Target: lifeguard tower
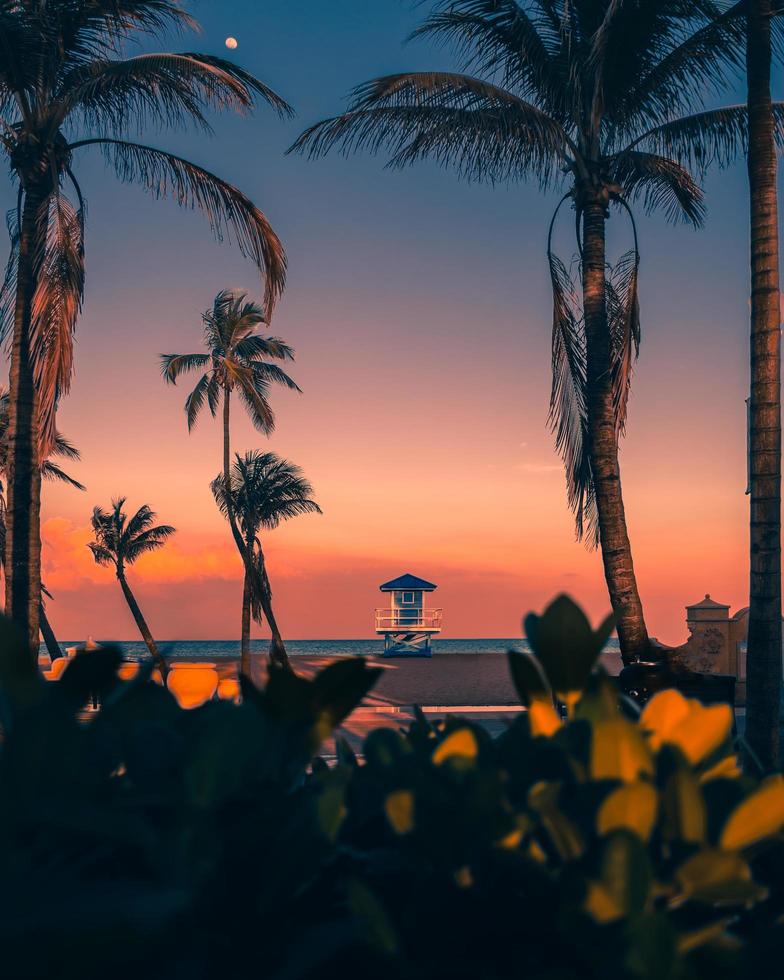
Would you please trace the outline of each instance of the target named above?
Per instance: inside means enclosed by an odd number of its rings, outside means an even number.
[[[432,636],[441,632],[442,608],[425,609],[425,593],[436,591],[437,585],[408,573],[380,585],[380,591],[390,594],[390,606],[375,609],[375,632],[384,636],[384,657],[408,656],[430,657],[432,653],[430,641]]]

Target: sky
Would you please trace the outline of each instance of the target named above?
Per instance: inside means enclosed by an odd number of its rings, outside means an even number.
[[[597,620],[609,609],[599,556],[575,541],[562,468],[548,427],[551,303],[545,255],[545,232],[557,198],[528,183],[496,188],[468,184],[428,163],[394,173],[370,155],[310,161],[284,152],[305,126],[341,110],[351,86],[387,72],[454,66],[448,52],[404,40],[425,12],[409,0],[227,0],[190,6],[203,25],[202,36],[171,40],[171,48],[224,54],[227,35],[239,39],[232,57],[289,100],[298,116],[285,122],[263,107],[253,117],[216,117],[213,139],[191,133],[149,133],[146,141],[180,152],[237,184],[263,209],[285,244],[289,261],[288,287],[270,329],[297,349],[291,372],[304,392],[274,391],[275,433],[267,440],[236,412],[232,435],[234,450],[269,449],[301,465],[325,513],[300,517],[268,535],[265,544],[280,625],[289,639],[370,637],[380,582],[409,571],[439,584],[432,601],[444,609],[444,637],[520,636],[522,616],[566,590]],[[214,242],[203,217],[117,183],[97,153],[82,151],[74,164],[88,200],[87,283],[72,392],[60,407],[59,428],[80,448],[84,461],[69,468],[88,491],[45,485],[43,579],[54,595],[48,614],[60,639],[137,637],[113,573],[95,566],[87,546],[91,508],[123,494],[132,510],[146,502],[178,532],[162,552],[139,561],[128,577],[157,638],[234,638],[240,628],[241,566],[208,487],[221,465],[221,426],[206,414],[189,436],[183,409],[188,379],[171,388],[161,382],[158,354],[201,350],[201,313],[223,287],[240,287],[261,296],[259,277],[233,246]],[[684,606],[708,593],[738,609],[747,593],[744,401],[748,384],[748,199],[743,166],[710,176],[706,183],[708,219],[702,232],[640,216],[643,340],[621,454],[623,488],[637,575],[650,632],[670,644],[686,639]],[[610,230],[619,247],[627,230],[613,217]]]

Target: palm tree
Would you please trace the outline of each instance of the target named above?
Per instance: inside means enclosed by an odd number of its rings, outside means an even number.
[[[114,499],[108,511],[95,506],[91,521],[95,540],[88,544],[97,564],[114,568],[124,596],[139,630],[155,663],[165,674],[166,664],[156,645],[148,626],[127,581],[126,568],[131,565],[142,555],[160,549],[175,531],[174,527],[167,525],[155,525],[156,514],[145,504],[128,520],[124,511],[125,497]]]
[[[667,155],[670,145],[696,145],[695,129],[707,149],[746,113],[743,108],[693,114],[687,127],[677,115],[700,108],[706,88],[720,86],[741,32],[737,11],[720,15],[711,0],[685,4],[677,0],[570,0],[450,0],[440,3],[414,35],[452,43],[461,62],[461,72],[416,72],[382,77],[358,87],[347,112],[309,128],[291,148],[317,158],[337,146],[345,152],[388,149],[393,168],[430,157],[468,179],[507,183],[533,177],[544,187],[568,185],[555,214],[568,199],[576,211],[579,287],[552,248],[553,224],[547,242],[553,293],[553,382],[549,417],[566,470],[568,500],[575,514],[578,537],[601,546],[605,576],[625,663],[646,658],[649,644],[627,530],[618,459],[618,441],[625,428],[628,393],[640,339],[637,281],[639,257],[631,205],[638,200],[646,212],[662,210],[667,218],[700,225],[703,214],[702,193],[688,169]],[[604,228],[612,210],[626,216],[632,227],[632,248],[612,267],[608,266]]]
[[[748,0],[746,51],[748,98],[748,166],[751,218],[751,384],[749,410],[750,573],[750,599],[747,656],[747,713],[746,740],[765,768],[776,767],[779,757],[780,699],[782,678],[781,513],[781,360],[777,195],[776,122],[771,95],[771,0]]]
[[[286,650],[272,607],[272,594],[259,532],[272,530],[284,521],[305,513],[322,513],[317,503],[312,499],[313,489],[299,467],[271,452],[251,451],[242,456],[237,454],[227,482],[223,473],[213,481],[212,488],[216,501],[224,514],[234,513],[242,535],[245,552],[251,559],[245,565],[242,612],[241,671],[250,677],[250,622],[252,610],[258,623],[263,612],[271,631],[269,654],[270,662],[281,667],[289,666]],[[254,587],[254,576],[259,586]]]
[[[148,124],[157,129],[193,124],[209,134],[208,112],[215,110],[249,111],[262,98],[282,115],[291,113],[286,103],[253,76],[222,58],[196,53],[149,53],[127,58],[123,50],[136,33],[157,37],[170,30],[197,26],[175,0],[49,0],[41,3],[1,1],[0,11],[0,142],[18,189],[18,205],[10,223],[12,247],[3,294],[3,325],[11,334],[11,404],[6,606],[15,622],[37,643],[40,581],[40,459],[48,457],[57,402],[69,390],[73,363],[73,336],[84,288],[84,199],[74,171],[79,152],[96,148],[121,181],[138,183],[156,197],[172,197],[181,206],[204,211],[218,239],[231,230],[240,249],[266,276],[266,307],[271,310],[285,283],[284,249],[263,213],[241,192],[218,176],[179,156],[132,138]]]
[[[267,436],[274,429],[275,419],[268,398],[271,384],[276,383],[300,392],[295,382],[272,360],[293,361],[295,352],[278,337],[263,337],[255,331],[266,321],[264,307],[249,300],[245,292],[237,290],[223,290],[215,298],[212,308],[202,314],[205,352],[161,355],[162,374],[167,383],[175,384],[181,375],[192,371],[203,372],[184,404],[189,432],[193,428],[205,403],[214,418],[222,404],[223,444],[223,477],[225,485],[229,487],[231,462],[230,418],[232,393],[236,392],[244,405],[255,427]],[[244,564],[246,582],[255,583],[259,581],[253,571],[251,554],[246,550],[243,538],[234,516],[229,495],[225,512],[236,546]]]
[[[275,422],[268,398],[271,383],[276,383],[300,392],[295,382],[272,360],[294,361],[293,349],[278,337],[262,337],[255,330],[267,320],[264,307],[248,299],[244,291],[226,289],[215,297],[212,308],[202,314],[205,351],[189,354],[160,354],[162,374],[167,383],[175,384],[181,375],[191,372],[203,372],[185,402],[188,430],[192,430],[205,403],[214,419],[222,402],[223,442],[223,474],[228,486],[230,471],[230,413],[231,395],[235,391],[243,403],[254,426],[266,436],[273,431]]]
[[[42,478],[46,480],[59,481],[84,492],[85,487],[62,469],[57,463],[53,462],[53,456],[73,461],[79,461],[81,457],[79,451],[59,431],[55,430],[50,456],[45,460],[41,469]],[[8,459],[9,397],[7,389],[0,387],[0,474],[5,482],[7,477]],[[43,594],[49,599],[53,597],[43,584],[41,588],[42,595],[39,611],[39,621],[40,631],[50,656],[53,661],[63,655],[61,649],[46,615]],[[0,570],[5,568],[6,520],[6,503],[4,495],[4,485],[0,481]]]

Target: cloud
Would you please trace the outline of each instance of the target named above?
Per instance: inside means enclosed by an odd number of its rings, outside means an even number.
[[[87,583],[98,585],[114,581],[114,570],[96,565],[87,545],[93,539],[90,526],[79,526],[64,518],[50,518],[42,526],[42,578],[50,589],[75,590]],[[152,584],[170,584],[209,579],[234,580],[239,577],[239,559],[233,545],[216,542],[191,548],[173,539],[164,548],[141,557],[133,567],[133,579]]]

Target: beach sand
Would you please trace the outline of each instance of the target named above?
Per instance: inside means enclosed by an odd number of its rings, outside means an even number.
[[[383,672],[379,680],[359,708],[354,711],[338,734],[345,737],[355,751],[359,751],[362,741],[372,729],[382,727],[404,728],[413,718],[413,705],[420,705],[432,721],[455,713],[480,723],[494,735],[498,734],[520,713],[520,702],[511,680],[506,654],[478,654],[437,654],[430,658],[366,658],[368,665],[381,668]],[[305,676],[311,676],[340,657],[298,657],[291,659],[295,671]],[[266,684],[266,657],[254,658],[253,679],[258,684]],[[334,744],[331,738],[323,747],[322,754],[329,759],[334,755]]]

